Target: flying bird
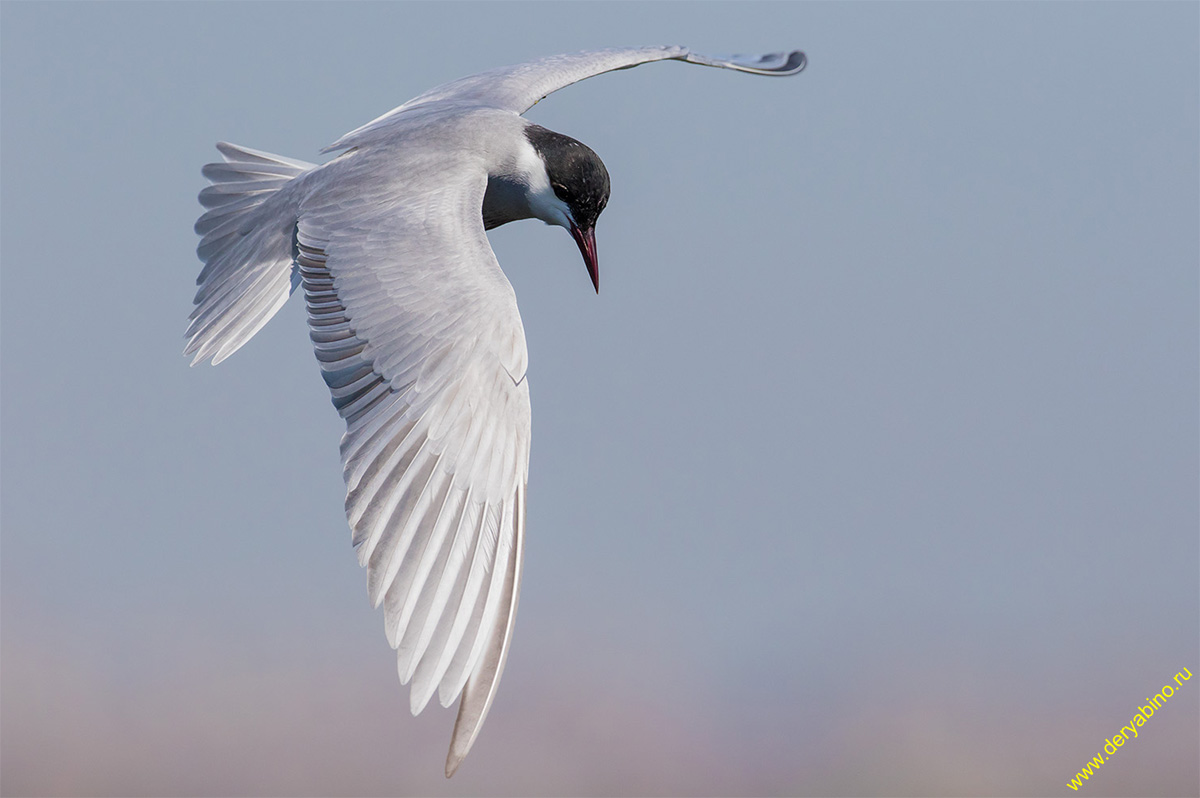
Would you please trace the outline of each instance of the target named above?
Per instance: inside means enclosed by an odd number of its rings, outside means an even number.
[[[526,343],[514,293],[489,244],[485,230],[530,217],[566,229],[578,245],[593,286],[600,290],[595,225],[609,198],[609,174],[597,154],[577,140],[526,121],[521,115],[549,94],[591,76],[665,59],[770,76],[794,75],[807,65],[801,51],[755,56],[708,57],[677,47],[647,47],[562,55],[480,73],[436,87],[338,139],[322,151],[341,153],[321,166],[226,143],[216,144],[224,160],[202,168],[211,184],[198,195],[205,211],[195,225],[201,269],[184,353],[216,365],[245,344],[300,286],[305,296],[310,337],[334,405],[348,425],[340,446],[347,493],[345,507],[360,565],[366,566],[370,601],[384,609],[386,637],[397,653],[400,683],[410,685],[410,710],[417,715],[436,692],[443,707],[460,700],[445,771],[451,777],[474,742],[493,700],[511,641],[521,579],[530,439],[530,409]]]

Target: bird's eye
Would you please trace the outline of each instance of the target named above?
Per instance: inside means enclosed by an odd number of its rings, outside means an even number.
[[[560,183],[552,183],[551,186],[555,194],[561,199],[565,200],[567,191],[566,187]]]

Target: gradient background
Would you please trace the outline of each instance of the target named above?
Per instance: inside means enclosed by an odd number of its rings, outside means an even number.
[[[576,794],[1071,795],[1066,782],[1180,668],[1200,672],[1198,468],[1199,8],[1195,3],[742,5],[4,4],[2,21],[3,321],[2,788],[6,794]],[[491,236],[520,300],[529,341],[534,424],[526,567],[517,633],[501,691],[478,743],[454,781],[441,775],[454,713],[433,708],[414,720],[349,543],[337,449],[341,428],[314,363],[297,301],[225,365],[190,369],[180,353],[195,280],[199,175],[220,139],[314,161],[318,147],[435,84],[493,66],[596,46],[680,42],[703,52],[807,50],[809,70],[781,81],[665,63],[589,80],[538,105],[529,118],[589,143],[613,174],[613,199],[598,228],[604,291],[596,298],[570,237],[529,221]],[[1195,795],[1200,788],[1200,681],[1189,682],[1078,795]]]

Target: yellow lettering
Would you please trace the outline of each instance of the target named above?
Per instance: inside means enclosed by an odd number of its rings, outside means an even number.
[[[1146,699],[1146,705],[1138,707],[1138,711],[1127,725],[1110,738],[1106,739],[1103,751],[1111,755],[1116,754],[1116,749],[1139,736],[1139,728],[1147,724],[1149,718],[1153,716],[1156,709],[1162,709],[1162,703],[1174,695],[1176,688],[1169,683],[1162,687],[1162,691]],[[1077,791],[1094,773],[1094,767],[1098,767],[1106,761],[1102,753],[1098,753],[1091,762],[1084,765],[1068,783],[1068,787]],[[1174,675],[1175,685],[1182,687],[1182,682],[1192,679],[1190,669],[1185,668]]]

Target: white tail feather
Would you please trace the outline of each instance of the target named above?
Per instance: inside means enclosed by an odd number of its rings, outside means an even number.
[[[238,349],[271,319],[298,285],[299,280],[293,273],[293,239],[299,192],[292,190],[298,177],[315,168],[315,165],[222,142],[216,145],[225,161],[206,165],[202,173],[213,183],[199,194],[200,203],[208,209],[195,224],[195,231],[202,236],[197,252],[204,265],[197,282],[199,287],[186,336],[188,341],[183,353],[193,355],[193,364],[210,358],[215,365]]]

